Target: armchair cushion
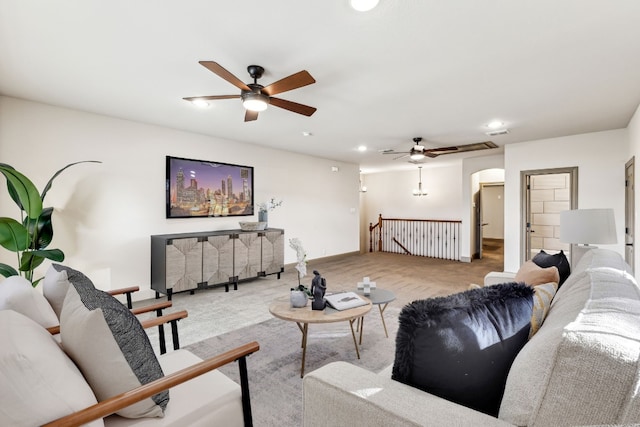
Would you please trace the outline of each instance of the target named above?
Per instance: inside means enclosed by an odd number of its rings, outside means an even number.
[[[529,335],[533,302],[533,288],[521,283],[508,283],[479,288],[448,296],[416,301],[404,307],[399,316],[399,327],[396,340],[396,352],[392,378],[425,391],[490,415],[497,416],[509,369],[518,352],[526,343]]]
[[[163,372],[146,334],[137,318],[123,305],[108,293],[96,289],[88,278],[81,273],[67,267],[56,265],[57,271],[66,270],[71,285],[65,298],[60,320],[62,344],[65,350],[78,366],[91,386],[97,398],[101,401],[162,377]],[[166,391],[119,411],[119,415],[130,418],[163,416],[169,397],[170,392]]]
[[[78,369],[44,328],[25,316],[12,310],[0,311],[0,379],[0,425],[16,427],[40,425],[92,405],[97,402],[91,389]],[[88,424],[93,427],[104,426],[101,419]]]
[[[56,315],[43,295],[38,290],[34,289],[31,283],[21,276],[12,276],[5,279],[0,285],[0,310],[13,310],[26,316],[45,328],[55,326],[59,323]]]

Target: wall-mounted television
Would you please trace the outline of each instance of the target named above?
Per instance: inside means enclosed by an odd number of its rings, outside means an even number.
[[[254,171],[253,167],[218,162],[166,156],[166,218],[173,218],[243,216],[254,215],[253,183]]]

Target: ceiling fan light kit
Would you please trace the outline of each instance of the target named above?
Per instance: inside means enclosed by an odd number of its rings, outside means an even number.
[[[260,112],[266,110],[269,103],[269,98],[261,93],[249,92],[245,92],[241,95],[243,107],[247,110],[256,112]]]

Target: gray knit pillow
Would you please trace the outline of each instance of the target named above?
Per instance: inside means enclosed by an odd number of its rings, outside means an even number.
[[[63,304],[60,321],[62,345],[64,349],[80,369],[99,400],[103,400],[163,377],[163,373],[147,335],[136,317],[121,303],[107,293],[96,289],[88,278],[78,271],[57,264],[53,267],[58,271],[66,270],[70,286]],[[164,391],[118,412],[119,415],[129,418],[152,417],[162,417],[169,399],[169,391]]]

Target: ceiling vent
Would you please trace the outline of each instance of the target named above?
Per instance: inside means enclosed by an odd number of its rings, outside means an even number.
[[[490,136],[494,136],[505,135],[509,133],[509,130],[507,129],[501,129],[499,130],[493,130],[495,131],[486,132],[486,135]]]

